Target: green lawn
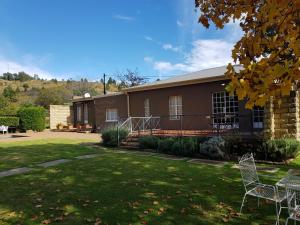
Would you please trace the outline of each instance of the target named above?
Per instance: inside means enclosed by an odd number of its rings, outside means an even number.
[[[191,164],[183,161],[174,161],[161,159],[151,156],[142,156],[100,149],[95,149],[79,146],[77,142],[63,140],[49,141],[17,142],[13,144],[2,145],[0,152],[0,163],[1,169],[28,164],[32,165],[35,170],[31,173],[4,178],[0,178],[0,224],[66,224],[70,225],[101,224],[175,224],[183,225],[194,224],[275,224],[275,205],[265,202],[257,209],[256,200],[249,198],[243,216],[237,217],[235,212],[239,209],[243,193],[239,171],[231,168],[232,164],[221,167]],[[93,159],[78,160],[46,169],[34,167],[34,163],[60,158],[70,158],[76,155],[93,153],[95,152],[105,152],[101,156]],[[281,167],[274,179],[265,181],[272,183],[283,177],[289,167],[298,168],[299,161],[295,161],[293,165]],[[286,212],[281,217],[283,222]]]
[[[0,171],[1,171],[17,167],[27,166],[31,166],[33,164],[54,160],[62,158],[66,158],[66,159],[81,155],[86,154],[94,153],[96,150],[79,145],[83,140],[57,139],[50,139],[48,140],[38,140],[22,142],[12,142],[0,143]]]

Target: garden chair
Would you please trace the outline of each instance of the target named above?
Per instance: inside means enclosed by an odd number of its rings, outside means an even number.
[[[277,217],[276,224],[279,224],[279,218],[281,211],[282,208],[281,203],[286,199],[286,195],[285,191],[279,191],[277,187],[273,185],[264,184],[260,182],[257,172],[255,163],[253,155],[248,153],[243,156],[242,157],[239,161],[239,166],[244,186],[245,190],[245,193],[242,202],[240,210],[241,214],[242,210],[247,195],[255,197],[259,198],[258,199],[258,207],[259,205],[259,199],[266,199],[275,202],[276,208],[276,215]]]
[[[1,125],[0,127],[0,131],[1,131],[3,135],[5,132],[8,133],[8,126]]]
[[[294,224],[296,224],[297,221],[300,221],[300,187],[299,185],[291,184],[291,183],[286,185],[286,193],[287,197],[288,209],[289,216],[286,220],[285,224],[287,225],[289,221],[290,220],[294,220]]]

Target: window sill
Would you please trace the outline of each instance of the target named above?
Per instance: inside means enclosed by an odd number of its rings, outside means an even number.
[[[118,120],[107,120],[104,122],[118,122]]]

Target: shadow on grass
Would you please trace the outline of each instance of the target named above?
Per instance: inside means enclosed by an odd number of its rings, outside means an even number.
[[[0,224],[38,224],[51,222],[59,224],[68,224],[72,225],[91,224],[101,220],[103,224],[221,224],[225,222],[231,224],[273,224],[275,220],[275,205],[263,203],[260,209],[256,209],[256,200],[250,198],[245,209],[245,213],[239,217],[234,216],[240,205],[243,193],[239,171],[235,169],[231,169],[231,165],[220,167],[189,164],[185,162],[165,160],[147,156],[137,156],[130,154],[121,154],[108,153],[98,158],[74,161],[69,163],[23,175],[0,179],[0,189],[4,191],[0,198]],[[41,151],[52,149],[51,157],[67,158],[73,156],[74,152],[86,151],[79,148],[75,151],[73,145],[65,144],[47,144],[45,145],[27,146],[30,152],[32,148]],[[49,160],[41,156],[30,160]],[[65,153],[58,154],[64,149]]]
[[[99,152],[99,149],[88,147],[78,143],[72,143],[72,141],[60,140],[51,140],[45,143],[42,143],[46,141],[25,142],[21,142],[2,144],[0,148],[0,171],[6,170],[18,167],[29,166],[34,166],[35,164],[63,158],[68,159],[81,155],[95,153]]]

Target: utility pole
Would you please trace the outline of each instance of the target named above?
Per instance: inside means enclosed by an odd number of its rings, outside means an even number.
[[[103,94],[106,95],[106,82],[105,77],[106,79],[106,75],[104,72],[103,77],[103,83],[104,87]]]

